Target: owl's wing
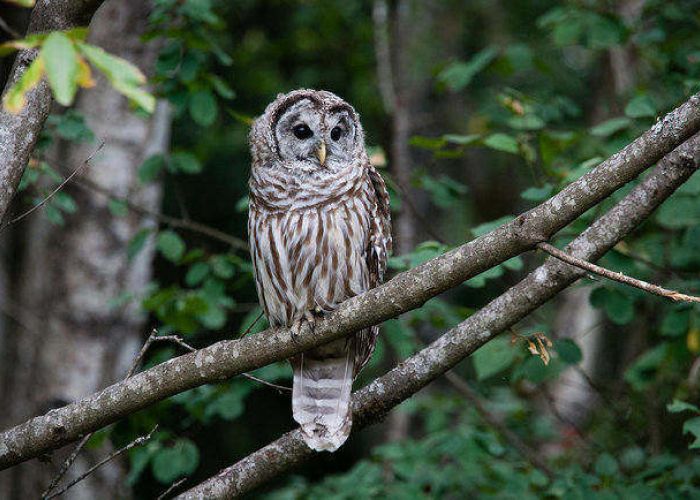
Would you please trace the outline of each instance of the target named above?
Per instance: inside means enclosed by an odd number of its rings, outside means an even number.
[[[370,272],[370,287],[374,287],[382,283],[387,265],[388,257],[392,249],[390,204],[389,195],[384,180],[375,167],[370,164],[368,168],[368,172],[375,197],[375,202],[371,216],[370,241],[370,246],[368,254],[368,265]]]
[[[371,187],[372,209],[370,216],[370,225],[369,246],[367,254],[370,287],[373,288],[382,283],[387,265],[388,257],[392,249],[391,222],[389,195],[384,180],[374,166],[369,164],[367,168]],[[374,326],[358,333],[356,337],[356,350],[355,373],[359,372],[369,360],[375,348],[379,327]]]

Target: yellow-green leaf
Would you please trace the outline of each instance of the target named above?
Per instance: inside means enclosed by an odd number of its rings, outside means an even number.
[[[71,104],[77,90],[78,63],[76,50],[72,41],[63,32],[54,32],[49,35],[42,46],[42,56],[45,62],[45,69],[47,77],[55,98],[62,105],[67,106]]]
[[[114,88],[125,96],[135,104],[144,110],[149,113],[153,113],[155,108],[156,100],[154,96],[143,89],[133,86],[125,85],[120,82],[114,83]]]
[[[48,34],[44,33],[36,34],[30,35],[22,39],[8,41],[4,43],[0,44],[0,56],[4,56],[18,50],[35,48],[41,44],[41,42],[47,38]]]
[[[35,4],[35,0],[5,0],[6,2],[14,4],[23,7],[29,8],[34,6]]]
[[[79,86],[86,88],[90,88],[94,86],[95,82],[92,77],[92,73],[90,68],[86,61],[82,57],[78,56],[78,72],[76,80]]]
[[[138,68],[129,62],[121,58],[114,56],[95,46],[79,42],[78,47],[81,53],[98,69],[103,72],[110,82],[115,86],[119,83],[132,87],[142,85],[146,83],[146,78]]]
[[[16,114],[26,105],[26,94],[40,82],[44,71],[44,63],[41,55],[35,59],[19,79],[8,91],[3,100],[3,105],[4,109],[11,113]]]

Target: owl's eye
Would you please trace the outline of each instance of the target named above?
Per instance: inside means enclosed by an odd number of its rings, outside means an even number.
[[[333,141],[338,141],[340,138],[342,134],[342,129],[339,127],[334,127],[331,131],[330,136]]]
[[[313,131],[305,124],[300,124],[293,127],[293,132],[295,136],[299,139],[304,140],[302,139],[307,139],[313,136]]]

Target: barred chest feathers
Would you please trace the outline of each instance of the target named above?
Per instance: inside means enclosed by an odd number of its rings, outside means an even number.
[[[290,326],[308,311],[327,312],[333,310],[340,302],[370,289],[367,253],[369,246],[370,217],[372,212],[371,185],[361,166],[354,165],[336,177],[316,182],[312,180],[304,185],[294,185],[295,179],[277,175],[266,172],[256,172],[251,180],[251,201],[249,223],[249,234],[259,296],[268,318],[275,325]]]

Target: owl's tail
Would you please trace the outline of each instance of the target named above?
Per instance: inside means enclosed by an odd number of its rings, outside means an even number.
[[[336,356],[315,357],[318,353],[314,351],[301,354],[292,362],[294,373],[292,401],[294,419],[300,424],[304,440],[309,447],[317,451],[336,451],[348,438],[352,426],[351,394],[354,372],[354,348],[346,345],[345,338],[333,343],[340,343],[344,346]]]

